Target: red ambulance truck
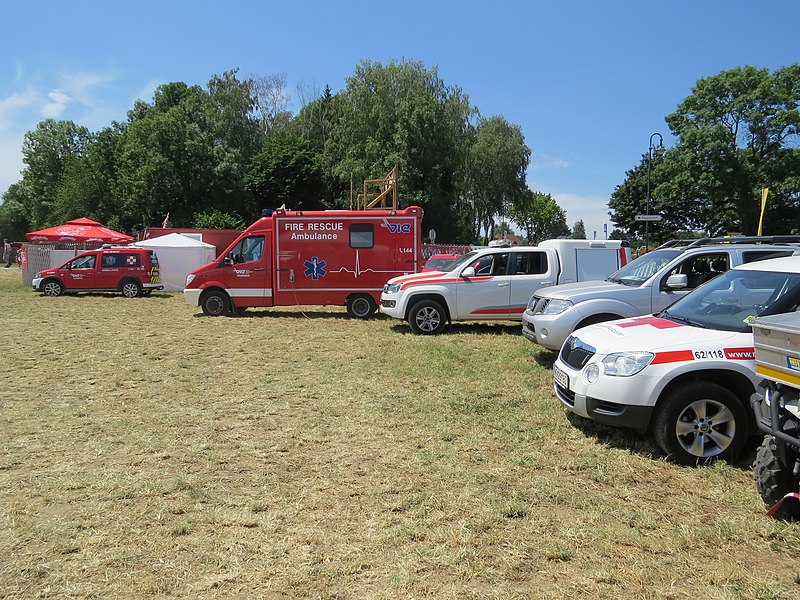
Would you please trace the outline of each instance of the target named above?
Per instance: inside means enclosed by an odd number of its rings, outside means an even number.
[[[421,267],[421,207],[411,207],[401,210],[311,211],[277,210],[261,218],[245,230],[218,259],[189,273],[183,295],[189,304],[200,306],[205,314],[213,316],[230,314],[245,308],[302,305],[346,305],[350,316],[363,319],[371,317],[376,310],[384,284],[394,276],[418,272]]]

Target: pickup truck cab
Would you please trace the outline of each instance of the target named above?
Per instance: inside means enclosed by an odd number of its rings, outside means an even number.
[[[547,349],[558,350],[573,331],[591,324],[622,318],[655,313],[666,308],[697,287],[736,266],[770,258],[790,255],[800,247],[789,245],[800,241],[799,236],[773,236],[767,237],[710,238],[686,242],[674,242],[666,244],[626,265],[603,281],[595,281],[556,286],[534,292],[522,317],[522,332],[525,337]]]
[[[561,240],[548,240],[535,247],[513,247],[481,248],[468,253],[449,265],[446,271],[421,273],[391,278],[384,287],[381,297],[381,312],[395,318],[407,320],[413,332],[423,334],[436,334],[441,332],[449,321],[480,320],[519,320],[533,292],[538,289],[562,283],[604,278],[630,260],[630,248],[625,241]]]
[[[554,391],[561,403],[575,414],[609,425],[650,431],[661,449],[680,464],[695,465],[719,458],[733,459],[756,428],[749,403],[759,379],[755,371],[753,334],[750,323],[755,317],[796,311],[800,306],[800,255],[740,265],[698,288],[659,314],[605,322],[577,330],[566,340],[553,366]]]

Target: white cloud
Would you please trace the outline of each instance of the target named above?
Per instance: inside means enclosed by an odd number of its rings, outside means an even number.
[[[567,169],[570,165],[567,160],[553,157],[543,154],[534,154],[531,160],[530,169],[531,170]]]
[[[151,102],[157,88],[165,82],[156,79],[152,79],[145,84],[134,96],[130,101],[130,105],[132,106],[136,100],[141,100],[147,102]]]
[[[21,113],[37,104],[39,100],[39,95],[32,90],[27,90],[23,92],[16,92],[5,98],[0,101],[0,131],[10,128],[17,121],[18,117]]]
[[[42,116],[46,118],[58,118],[66,109],[69,105],[72,99],[71,97],[62,91],[58,90],[52,90],[47,94],[50,101],[42,107],[41,112]]]
[[[581,196],[576,194],[555,192],[550,194],[566,214],[567,225],[572,229],[577,221],[583,220],[588,239],[592,239],[596,233],[596,239],[605,239],[603,225],[607,223],[609,235],[613,229],[613,225],[608,214],[608,198],[597,196]]]

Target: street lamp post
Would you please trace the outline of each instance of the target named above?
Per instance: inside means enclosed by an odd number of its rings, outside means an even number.
[[[659,157],[663,156],[665,149],[663,145],[663,136],[658,132],[651,134],[649,141],[648,158],[647,181],[646,214],[649,218],[650,212],[651,190],[651,171],[653,156],[654,154]],[[649,251],[649,220],[645,220],[645,227],[646,231],[645,236],[645,244],[646,252]],[[654,138],[658,137],[659,142],[657,147],[653,146]]]

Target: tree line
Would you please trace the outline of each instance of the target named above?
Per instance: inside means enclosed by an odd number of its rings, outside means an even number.
[[[287,110],[286,75],[240,77],[236,69],[212,77],[205,88],[174,82],[158,87],[151,102],[138,100],[125,119],[94,133],[71,121],[44,120],[24,136],[22,179],[8,188],[0,206],[0,229],[7,238],[22,239],[26,232],[85,215],[126,233],[168,222],[181,227],[242,227],[255,219],[262,209],[283,205],[295,209],[347,208],[364,180],[379,178],[398,164],[402,204],[424,208],[424,230],[435,229],[439,240],[460,244],[490,239],[509,218],[531,243],[570,234],[563,211],[551,195],[527,188],[525,177],[532,153],[519,127],[500,116],[483,117],[461,88],[451,85],[420,61],[360,62],[339,93],[307,84],[297,87],[301,106],[296,115]],[[739,67],[699,80],[690,94],[665,120],[674,141],[664,152],[654,151],[653,142],[663,140],[660,132],[609,197],[609,216],[616,228],[609,237],[658,242],[674,237],[758,232],[762,188],[770,188],[762,227],[765,234],[800,232],[800,152],[798,148],[800,64],[774,70]],[[663,219],[646,225],[635,217],[647,212]],[[573,233],[586,235],[582,221],[576,222]]]
[[[388,62],[362,61],[339,94],[305,85],[298,89],[302,106],[296,115],[287,110],[286,75],[240,77],[236,69],[212,77],[205,88],[175,81],[158,87],[151,102],[136,100],[125,119],[94,133],[71,121],[44,120],[24,136],[22,178],[5,192],[0,210],[0,228],[18,240],[27,232],[84,215],[127,233],[167,221],[177,227],[241,227],[256,219],[263,208],[321,209],[346,208],[364,180],[378,178],[399,165],[401,203],[424,208],[424,230],[435,229],[439,240],[466,244],[494,234],[496,214],[512,217],[533,241],[568,233],[564,212],[549,195],[528,190],[524,178],[532,154],[519,127],[499,116],[483,117],[460,88],[444,83],[436,68],[428,69],[419,61]]]

